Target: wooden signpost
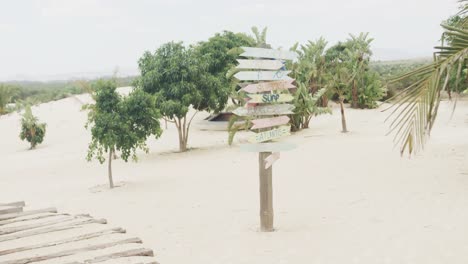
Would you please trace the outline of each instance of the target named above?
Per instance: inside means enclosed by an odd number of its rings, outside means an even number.
[[[240,90],[242,90],[248,93],[258,93],[274,91],[279,91],[286,90],[294,88],[297,88],[291,83],[295,80],[289,80],[285,81],[279,81],[265,82],[253,84],[249,84],[245,86],[245,87]]]
[[[271,127],[283,125],[287,124],[289,122],[290,118],[286,116],[278,116],[280,117],[267,118],[252,120],[253,126],[252,125],[251,129],[258,129]]]
[[[239,116],[263,116],[268,115],[266,116],[275,115],[282,115],[293,114],[292,110],[294,109],[294,106],[289,104],[276,104],[274,105],[263,105],[252,107],[240,107],[234,110],[233,113]]]
[[[287,75],[292,71],[284,71],[280,70],[278,71],[241,71],[235,74],[234,77],[239,80],[242,81],[261,81],[280,80],[288,80],[292,81],[293,79]]]
[[[289,93],[289,89],[297,88],[293,85],[294,80],[287,75],[291,72],[284,69],[284,60],[292,60],[296,58],[296,53],[288,51],[258,48],[243,47],[244,52],[239,56],[253,59],[238,59],[239,64],[236,68],[250,71],[241,71],[233,76],[240,81],[248,81],[248,83],[241,83],[242,91],[247,92],[247,105],[233,110],[234,114],[245,117],[253,117],[251,129],[254,133],[247,139],[251,144],[242,145],[240,149],[259,153],[260,207],[260,215],[261,231],[269,232],[274,231],[273,218],[272,166],[280,157],[280,151],[292,150],[295,145],[270,141],[279,139],[290,134],[289,117],[286,115],[293,114],[294,105],[288,103],[295,98]]]
[[[287,135],[290,135],[290,126],[281,126],[278,128],[262,132],[257,133],[249,137],[248,141],[251,143],[258,143],[280,138]]]
[[[285,66],[284,65],[281,61],[277,60],[252,60],[238,59],[239,64],[235,67],[238,69],[249,69],[270,70],[278,70]]]
[[[245,57],[264,58],[276,59],[289,60],[293,60],[297,58],[297,53],[291,51],[279,50],[270,49],[258,48],[247,47],[243,47],[241,48],[245,51],[239,56]]]
[[[248,94],[247,96],[250,98],[249,103],[281,103],[290,102],[294,99],[292,95],[288,94]]]

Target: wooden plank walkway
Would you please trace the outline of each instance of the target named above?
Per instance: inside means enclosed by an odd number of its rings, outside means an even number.
[[[157,264],[152,250],[144,247],[140,238],[129,236],[123,228],[117,227],[108,227],[106,219],[95,219],[88,215],[71,215],[64,213],[58,213],[55,208],[47,208],[35,210],[23,210],[25,203],[22,201],[9,203],[0,203],[0,264],[24,264],[40,262],[40,264],[53,264],[58,263],[77,264],[100,263],[128,263]]]

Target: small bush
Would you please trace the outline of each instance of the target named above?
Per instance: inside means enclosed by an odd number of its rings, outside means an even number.
[[[46,123],[38,123],[38,119],[32,113],[31,107],[27,106],[23,115],[21,123],[21,129],[20,136],[21,140],[27,140],[30,144],[30,149],[34,149],[38,144],[42,143],[45,136],[46,128]]]

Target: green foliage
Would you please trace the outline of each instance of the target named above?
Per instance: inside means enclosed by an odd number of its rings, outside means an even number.
[[[390,127],[390,132],[395,132],[394,143],[401,146],[400,150],[402,154],[407,150],[410,154],[421,149],[424,145],[435,121],[441,99],[440,92],[446,90],[450,80],[453,76],[452,69],[456,69],[456,81],[458,82],[464,67],[466,68],[468,56],[468,1],[461,1],[463,4],[460,11],[457,15],[461,18],[455,25],[442,24],[444,31],[444,38],[449,40],[447,45],[437,46],[434,55],[434,62],[405,74],[394,80],[398,81],[409,78],[414,78],[417,80],[399,93],[392,112],[389,117],[392,121]]]
[[[157,138],[161,135],[162,131],[159,122],[160,114],[156,107],[155,97],[138,90],[133,91],[128,97],[123,97],[117,93],[115,80],[101,80],[93,84],[93,97],[95,104],[84,106],[89,110],[86,128],[91,127],[91,131],[92,139],[88,149],[87,160],[90,161],[95,158],[101,163],[105,162],[104,153],[109,152],[120,151],[122,159],[127,162],[130,157],[136,161],[136,150],[141,149],[147,152],[146,139],[153,134]]]
[[[33,115],[32,111],[30,106],[28,105],[25,109],[21,122],[21,126],[20,139],[28,141],[30,144],[30,149],[34,149],[37,145],[43,142],[45,136],[46,130],[46,123],[38,123],[38,118]]]
[[[328,82],[327,87],[332,93],[337,95],[339,101],[343,102],[345,98],[346,93],[349,91],[350,83],[352,79],[352,74],[350,69],[343,64],[337,64],[337,66],[329,69],[326,77]]]
[[[170,42],[163,45],[153,53],[145,52],[139,61],[139,67],[141,72],[141,76],[136,83],[137,87],[148,93],[156,95],[158,107],[165,118],[174,122],[179,132],[179,145],[180,151],[186,151],[189,130],[193,115],[190,119],[186,117],[191,107],[198,111],[221,111],[226,104],[229,92],[223,85],[225,81],[217,74],[213,74],[210,70],[210,64],[206,61],[210,56],[204,56],[201,52],[197,52],[196,48],[192,47],[187,48],[181,43]]]
[[[261,32],[260,31],[256,26],[255,26],[251,28],[252,33],[254,34],[255,41],[254,46],[260,48],[268,48],[266,49],[272,48],[270,44],[268,44],[266,40],[267,32],[268,28],[266,27],[263,28]]]
[[[291,120],[290,122],[292,131],[297,131],[304,128],[308,128],[311,118],[318,115],[325,114],[331,114],[332,112],[330,108],[326,107],[322,107],[318,106],[319,99],[324,95],[327,90],[323,88],[317,91],[316,93],[312,95],[307,87],[304,83],[298,83],[298,88],[294,95],[294,99],[293,103],[295,107],[293,115],[290,115]]]
[[[228,31],[224,31],[224,32],[216,34],[205,42],[200,42],[198,46],[195,48],[198,56],[207,62],[207,71],[221,82],[219,89],[224,89],[227,94],[233,96],[236,92],[238,88],[238,81],[231,76],[238,72],[237,71],[234,66],[237,64],[236,60],[243,51],[239,48],[245,46],[252,46],[255,42],[253,38],[243,33],[235,33]]]
[[[430,59],[419,59],[417,60],[386,61],[370,62],[369,68],[379,74],[382,81],[385,81],[385,85],[387,90],[386,95],[381,99],[386,100],[392,97],[404,88],[415,82],[418,79],[414,77],[408,78],[393,82],[388,82],[388,80],[394,79],[399,76],[405,73],[416,69],[422,66],[430,64]]]
[[[302,83],[308,87],[313,94],[319,89],[324,88],[324,81],[323,77],[325,73],[325,52],[327,44],[324,38],[320,38],[315,41],[309,41],[304,45],[293,47],[292,50],[298,52],[298,59],[297,63],[292,63],[291,68],[293,72],[292,76],[297,80],[295,81]]]
[[[298,89],[295,91],[293,104],[295,104],[294,115],[290,115],[292,130],[297,131],[301,129],[307,128],[312,117],[320,114],[331,113],[330,109],[326,107],[320,107],[327,101],[323,99],[326,98],[325,79],[325,53],[327,42],[322,37],[315,41],[309,41],[304,45],[296,44],[290,49],[298,54],[298,58],[297,62],[289,62],[286,67],[292,70],[292,77],[295,78]]]
[[[362,82],[358,89],[358,99],[357,103],[360,108],[370,108],[370,109],[378,107],[377,101],[383,98],[386,94],[386,89],[383,85],[377,72],[370,71],[366,71],[363,76]],[[351,100],[349,93],[348,95],[348,100]]]
[[[236,115],[232,115],[228,123],[228,145],[231,146],[233,142],[235,136],[238,131],[243,129],[247,129],[251,127],[252,126],[251,117],[247,117],[243,118]]]
[[[11,111],[7,107],[8,104],[13,102],[14,98],[19,94],[19,89],[17,86],[6,84],[1,84],[0,82],[0,115],[2,115],[10,112]]]
[[[45,82],[29,81],[12,81],[4,84],[9,86],[16,87],[17,91],[12,99],[13,102],[22,101],[26,101],[33,104],[44,103],[51,101],[59,100],[76,94],[89,93],[91,92],[90,88],[97,80],[83,81],[49,81]],[[121,78],[114,78],[118,84],[118,86],[129,86],[135,77],[123,77]]]
[[[341,96],[352,104],[350,105],[355,108],[373,108],[377,107],[377,101],[382,99],[386,93],[385,85],[382,84],[379,74],[370,67],[370,58],[372,54],[370,46],[373,39],[368,37],[368,33],[362,33],[355,35],[350,34],[350,38],[345,42],[340,42],[328,49],[325,53],[326,71],[329,78],[328,82],[334,83],[331,86],[336,95],[340,96],[336,91],[342,92]],[[343,76],[347,76],[348,80],[342,80]],[[341,87],[337,90],[337,83]],[[340,76],[331,76],[336,73]],[[348,70],[343,70],[344,67]]]

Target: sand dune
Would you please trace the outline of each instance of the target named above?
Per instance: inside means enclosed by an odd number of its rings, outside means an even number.
[[[81,103],[91,102],[89,96],[81,95],[33,107],[34,113],[48,125],[45,142],[32,151],[28,150],[28,144],[19,140],[20,116],[16,113],[0,117],[0,201],[26,200],[31,207],[55,207],[73,214],[87,213],[108,219],[142,238],[147,246],[152,248],[161,263],[202,263],[206,264],[277,263],[426,263],[468,263],[468,257],[468,158],[468,102],[459,102],[454,116],[450,120],[451,104],[444,102],[429,143],[423,153],[411,158],[401,158],[397,149],[393,149],[392,138],[385,136],[387,125],[383,122],[387,114],[376,110],[346,110],[350,133],[340,134],[340,116],[336,108],[333,115],[314,118],[309,129],[297,133],[286,139],[299,145],[297,149],[284,153],[274,167],[274,204],[276,233],[259,233],[257,156],[253,153],[241,152],[238,147],[239,141],[247,137],[248,133],[240,133],[233,148],[227,146],[227,133],[220,131],[200,131],[196,124],[191,131],[189,145],[194,149],[186,153],[176,153],[178,146],[176,130],[171,124],[159,140],[149,139],[150,154],[140,153],[138,163],[114,162],[114,178],[121,186],[112,190],[107,189],[107,167],[96,162],[88,163],[85,158],[90,135],[84,128],[87,113],[80,111]],[[203,120],[208,114],[198,113],[195,122]]]

